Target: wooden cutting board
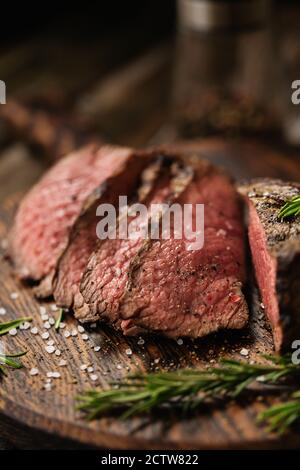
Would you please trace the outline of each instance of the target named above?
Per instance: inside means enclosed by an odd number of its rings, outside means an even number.
[[[272,339],[256,294],[252,296],[252,313],[249,327],[245,331],[231,333],[226,332],[195,341],[184,340],[181,346],[175,341],[158,337],[126,338],[104,325],[86,328],[87,340],[80,334],[66,338],[64,332],[73,330],[78,326],[70,314],[66,319],[66,328],[57,333],[53,327],[48,330],[44,330],[39,307],[45,306],[50,317],[56,316],[51,303],[39,303],[34,299],[30,287],[22,285],[14,278],[8,262],[3,257],[0,267],[0,307],[5,308],[7,313],[0,317],[0,321],[6,321],[21,316],[33,316],[32,327],[38,327],[39,334],[35,335],[29,330],[19,330],[16,336],[6,335],[0,339],[5,351],[27,350],[28,354],[23,359],[25,369],[9,371],[0,383],[0,435],[21,448],[55,448],[100,447],[112,449],[142,448],[171,449],[262,448],[293,447],[300,444],[300,433],[294,433],[281,440],[257,425],[255,420],[257,413],[275,401],[271,396],[263,395],[256,401],[243,399],[225,406],[204,409],[190,416],[181,416],[175,413],[159,414],[122,421],[116,415],[89,422],[75,409],[75,397],[81,392],[94,386],[107,387],[109,382],[118,380],[137,369],[148,371],[191,366],[199,368],[214,364],[219,357],[243,358],[240,353],[242,347],[249,350],[248,360],[254,360],[263,352],[272,352]],[[253,143],[225,142],[214,140],[201,143],[187,143],[181,144],[185,151],[197,152],[218,163],[229,168],[237,178],[253,176],[276,176],[300,181],[300,165],[296,157],[292,158]],[[10,154],[2,155],[0,162],[0,234],[3,252],[8,227],[15,209],[24,192],[43,169],[42,164],[31,158],[22,147],[15,147]],[[46,341],[42,339],[40,333],[47,331],[61,355],[50,354],[45,350]],[[53,380],[52,390],[45,390],[47,372],[60,372],[61,377]],[[93,374],[97,375],[97,381],[92,381],[88,372],[79,369],[83,363],[93,367]],[[34,367],[38,368],[39,374],[31,377],[29,370]],[[66,361],[67,365],[59,366],[61,359]],[[101,346],[99,351],[94,350],[94,346]]]

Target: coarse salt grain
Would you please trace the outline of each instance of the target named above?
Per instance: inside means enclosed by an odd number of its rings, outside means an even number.
[[[36,327],[34,327],[31,329],[31,333],[35,335],[39,334],[38,333],[38,328]]]
[[[50,354],[54,353],[55,349],[55,347],[53,346],[46,346],[45,348],[46,352],[48,352]]]
[[[94,368],[91,366],[87,368],[87,371],[90,373],[94,371]]]
[[[50,319],[49,317],[49,321],[50,325],[54,325],[55,323],[55,319],[51,317]]]
[[[49,337],[49,333],[48,332],[44,332],[45,333],[42,333],[41,337],[43,338],[41,339],[47,340]]]
[[[17,330],[18,329],[14,328],[10,330],[9,329],[9,333],[11,336],[15,336],[17,334]]]
[[[0,309],[0,315],[5,315],[6,313],[6,309],[2,307]]]
[[[69,338],[71,334],[70,333],[67,329],[64,333],[64,337],[67,338]]]
[[[52,340],[47,341],[47,345],[52,346],[54,345],[54,340],[50,339]]]
[[[20,295],[16,292],[12,292],[10,295],[10,297],[12,300],[16,300],[19,296]]]
[[[36,368],[32,368],[29,373],[30,373],[31,376],[35,376],[39,374],[39,370]]]
[[[49,378],[52,378],[53,376],[53,372],[47,372],[46,376]]]
[[[87,334],[82,334],[82,336],[81,336],[84,341],[87,341],[89,338]]]
[[[78,335],[78,333],[77,329],[74,328],[71,332],[71,335],[74,337]]]
[[[56,312],[58,310],[58,306],[57,308],[56,304],[52,304],[50,308],[52,310],[50,311]]]
[[[67,361],[62,359],[59,363],[58,365],[61,367],[63,367],[67,365]]]
[[[67,325],[63,322],[61,322],[59,326],[60,329],[64,329],[66,326]]]
[[[137,343],[139,345],[144,345],[145,343],[145,342],[143,338],[140,338]]]
[[[101,351],[99,350],[101,349],[100,346],[95,346],[94,349],[95,352]]]
[[[183,341],[180,337],[177,341],[178,346],[179,345],[183,345]]]
[[[48,321],[49,317],[48,314],[44,313],[46,314],[42,314],[41,317],[42,321]]]
[[[90,378],[92,381],[97,381],[98,377],[96,374],[92,374],[91,373]]]
[[[47,321],[46,321],[43,326],[44,326],[45,329],[50,329],[51,327],[50,323]]]
[[[80,366],[80,370],[84,371],[85,370],[89,367],[85,364],[83,364]]]
[[[84,333],[85,331],[84,326],[83,328],[80,324],[78,327],[78,332],[80,333]]]
[[[20,329],[22,330],[26,330],[30,328],[30,326],[31,326],[29,322],[24,322],[24,323],[20,325]]]
[[[125,354],[129,356],[132,355],[132,351],[129,347],[128,349],[126,349],[125,353],[127,353]]]
[[[240,352],[241,355],[244,356],[248,356],[249,352],[249,350],[245,348],[242,348]]]
[[[256,381],[257,380],[259,382],[265,382],[266,381],[266,377],[262,375],[262,376],[257,377]]]
[[[52,375],[53,378],[60,378],[61,376],[62,375],[58,372],[53,372]]]
[[[118,364],[117,367],[118,370],[121,370],[122,369],[122,365],[120,364]]]
[[[58,356],[60,356],[61,355],[61,351],[58,349],[55,350],[55,355]]]
[[[46,314],[46,308],[44,306],[40,306],[39,308],[40,314],[41,316],[45,314]]]
[[[44,386],[45,390],[47,391],[51,391],[52,387],[51,383],[46,383]]]

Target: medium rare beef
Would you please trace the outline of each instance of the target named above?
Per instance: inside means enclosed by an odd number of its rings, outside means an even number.
[[[51,168],[31,190],[23,200],[18,210],[10,237],[9,251],[19,276],[24,279],[29,278],[36,280],[44,279],[44,293],[50,293],[51,280],[59,257],[66,246],[71,228],[81,211],[85,200],[92,191],[121,170],[132,157],[133,153],[131,149],[106,146],[101,147],[89,146],[64,158]],[[145,165],[139,159],[136,167]]]
[[[137,191],[137,186],[141,184],[142,191],[141,198],[149,192],[160,170],[162,163],[161,157],[148,166],[141,174],[142,168],[147,160],[146,154],[138,157],[132,154],[132,158],[127,160],[125,164],[119,168],[119,171],[98,188],[89,196],[84,205],[84,209],[74,225],[71,232],[68,245],[59,260],[54,281],[54,297],[57,305],[64,307],[72,307],[75,297],[78,305],[82,303],[79,288],[81,277],[88,261],[89,257],[95,248],[98,240],[96,232],[96,228],[100,219],[96,215],[97,208],[101,203],[110,204],[118,208],[119,196],[127,195],[128,196]]]
[[[150,208],[152,204],[168,203],[176,198],[191,180],[192,172],[191,168],[173,162],[170,168],[169,158],[163,157],[165,163],[150,192],[139,200],[148,208],[148,213],[142,216],[137,213],[130,215],[130,209],[127,221],[133,231],[137,232],[137,237],[124,239],[118,238],[101,241],[90,258],[84,275],[81,282],[81,291],[83,303],[77,299],[75,310],[75,315],[83,321],[89,321],[97,319],[104,319],[119,326],[119,303],[124,293],[126,286],[129,266],[131,261],[143,244],[143,228],[147,228],[151,218]]]
[[[205,219],[204,224],[204,245],[202,249],[189,250],[185,239],[175,239],[174,236],[165,240],[148,240],[132,261],[129,271],[129,284],[120,304],[121,326],[125,334],[130,335],[145,331],[154,331],[172,337],[186,336],[200,337],[223,328],[241,329],[246,325],[248,318],[248,309],[242,291],[245,273],[244,232],[243,227],[241,201],[232,183],[227,176],[204,161],[197,164],[194,178],[178,200],[182,204],[204,204]],[[193,210],[193,225],[195,215]]]
[[[275,349],[279,351],[289,344],[292,338],[299,338],[300,329],[300,217],[280,221],[278,214],[285,201],[291,199],[296,195],[300,194],[300,185],[296,183],[289,183],[278,180],[266,179],[257,179],[239,186],[240,191],[245,197],[249,210],[249,240],[256,277],[266,314],[272,327],[274,339]]]

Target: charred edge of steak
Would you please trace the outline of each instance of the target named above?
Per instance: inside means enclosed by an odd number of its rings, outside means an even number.
[[[130,191],[126,190],[126,194],[134,199],[135,202],[143,200],[151,190],[155,181],[159,174],[162,165],[166,163],[159,157],[151,164],[145,168],[137,181],[138,187],[135,184],[130,187]],[[96,210],[100,200],[96,200],[88,209],[88,212],[81,217],[79,225],[76,230],[76,236],[80,236],[82,229],[90,231],[92,227],[94,237],[93,242],[93,246],[89,253],[85,264],[82,278],[79,284],[84,280],[85,276],[89,275],[93,258],[93,252],[101,249],[101,247],[105,240],[99,240],[96,235],[96,225],[97,221],[96,214]],[[84,318],[88,321],[92,321],[96,319],[80,292],[79,285],[73,300],[72,300],[73,308],[76,318]],[[118,188],[116,189],[113,185],[111,189],[112,195],[110,202],[117,206],[118,191],[122,188],[117,184]],[[137,195],[133,196],[134,191]],[[82,242],[85,243],[84,239]]]
[[[184,154],[178,153],[175,157],[177,161],[181,162],[181,164],[186,164],[187,173],[188,175],[181,189],[181,190],[174,192],[174,202],[184,191],[192,180],[195,175],[195,172],[200,173],[204,176],[205,174],[210,172],[214,168],[207,160],[199,158],[199,156],[192,154]],[[132,260],[130,264],[130,268],[128,274],[128,281],[126,291],[123,298],[124,301],[133,289],[135,276],[138,272],[142,265],[142,261],[145,254],[151,247],[154,241],[150,239],[145,241],[143,245],[140,249],[136,255]]]
[[[136,294],[140,286],[138,285],[139,279],[144,270],[144,264],[148,254],[154,247],[154,258],[155,256],[155,246],[158,242],[154,240],[147,240],[136,255],[131,262],[129,270],[127,288],[123,296],[120,309],[120,313],[123,320],[121,324],[124,333],[130,335],[137,334],[152,329],[149,309],[148,310],[150,299],[137,299]],[[201,336],[221,328],[235,328],[239,329],[244,327],[248,320],[248,309],[243,295],[241,290],[242,282],[237,278],[235,282],[228,284],[228,294],[240,300],[234,300],[235,305],[228,307],[228,315],[211,322],[203,319],[201,328]],[[219,170],[206,161],[199,160],[198,156],[191,155],[183,159],[192,166],[195,180],[209,177],[216,174],[225,179],[230,186],[232,180],[221,170]],[[172,337],[178,336],[178,327],[168,323],[167,318],[165,318],[167,325],[163,325],[163,330],[159,326],[155,327],[156,331]],[[194,319],[193,308],[187,303],[182,312],[183,321],[187,315]],[[184,329],[180,332],[180,336],[186,335],[191,336],[198,336],[197,332],[190,330]],[[191,271],[186,265],[185,273],[181,272],[187,279],[194,276],[197,271]],[[147,306],[145,316],[150,319],[145,322],[150,325],[145,325],[143,319],[138,318],[146,305]],[[236,193],[236,207],[241,207],[241,201]],[[185,201],[185,190],[180,195],[180,200]],[[209,266],[204,266],[205,270],[209,269]],[[189,185],[184,189],[189,190]],[[199,273],[200,279],[203,274]],[[180,276],[179,271],[176,276]]]
[[[87,265],[86,271],[82,278],[80,290],[82,295],[85,300],[84,304],[80,303],[80,298],[75,307],[76,317],[83,321],[90,321],[101,318],[115,324],[115,327],[120,328],[119,313],[117,307],[118,303],[116,299],[112,304],[112,300],[106,298],[105,290],[107,286],[101,283],[97,284],[97,277],[95,280],[95,271],[100,263],[106,262],[105,259],[100,261],[99,254],[99,250],[107,250],[108,259],[115,255],[115,250],[120,249],[119,244],[113,240],[107,240],[98,244],[96,250],[91,256]],[[175,161],[168,156],[163,156],[161,160],[161,165],[159,174],[157,174],[155,179],[152,178],[151,191],[148,187],[146,192],[142,184],[137,193],[137,200],[148,205],[160,194],[164,198],[162,202],[167,203],[174,199],[177,195],[182,192],[191,179],[193,173],[191,168],[183,165],[182,162]],[[117,289],[121,289],[124,281],[124,274],[127,273],[126,262],[124,266],[120,270],[122,278],[121,283]],[[130,251],[136,249],[135,244],[131,245],[129,240],[128,245],[123,247]],[[142,239],[140,243],[145,243]],[[115,295],[118,291],[116,289]]]
[[[56,301],[59,306],[72,308],[75,296],[77,303],[80,302],[79,287],[80,280],[72,281],[72,277],[74,277],[74,269],[76,274],[83,271],[88,260],[89,256],[100,241],[97,237],[96,232],[97,219],[96,214],[97,207],[102,203],[108,203],[118,206],[118,201],[119,195],[131,195],[135,190],[137,185],[142,181],[143,190],[145,194],[150,190],[152,183],[152,179],[155,179],[160,167],[162,164],[162,159],[157,159],[154,163],[151,155],[149,159],[147,154],[139,156],[133,153],[129,159],[121,166],[115,174],[108,179],[92,192],[85,202],[82,210],[70,233],[68,245],[59,259],[56,270],[54,282],[54,296]]]
[[[280,209],[286,201],[300,193],[300,184],[270,179],[262,178],[243,183],[239,186],[239,190],[246,198],[249,209],[249,238],[252,257],[255,268],[255,272],[266,314],[272,327],[275,347],[278,352],[291,346],[291,341],[299,337],[300,331],[300,317],[299,313],[300,305],[300,217],[287,220],[279,220],[278,215]]]

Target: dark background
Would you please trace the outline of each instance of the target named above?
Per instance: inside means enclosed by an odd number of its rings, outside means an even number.
[[[1,19],[0,38],[7,43],[13,43],[33,35],[48,28],[52,29],[52,34],[55,35],[55,26],[65,25],[65,37],[80,37],[84,41],[94,35],[98,35],[108,30],[116,29],[131,23],[133,27],[138,28],[139,21],[147,25],[154,37],[161,34],[166,34],[174,28],[176,13],[176,0],[143,0],[84,2],[62,2],[56,0],[43,2],[1,2]],[[274,0],[274,6],[281,7],[299,4],[299,0]]]

